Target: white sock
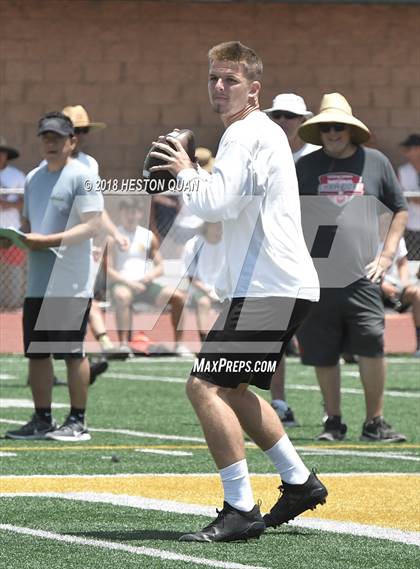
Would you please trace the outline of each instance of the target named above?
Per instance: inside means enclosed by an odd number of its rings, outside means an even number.
[[[266,451],[265,452],[274,465],[280,475],[282,481],[291,484],[304,484],[308,479],[310,473],[302,461],[296,450],[289,439],[286,433],[274,446]]]
[[[235,508],[242,511],[249,512],[255,506],[248,470],[246,459],[243,459],[229,466],[219,470],[224,490],[224,497],[225,501]]]

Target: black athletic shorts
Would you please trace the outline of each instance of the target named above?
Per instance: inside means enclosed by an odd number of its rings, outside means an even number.
[[[85,337],[89,313],[92,300],[85,298],[25,298],[23,308],[23,319],[24,353],[26,358],[37,359],[45,358],[52,355],[57,359],[80,358],[85,356],[83,342]]]
[[[302,364],[323,367],[333,366],[337,364],[341,353],[348,353],[368,357],[381,357],[384,352],[384,309],[379,285],[373,283],[365,277],[348,286],[340,289],[332,288],[325,288],[321,290],[321,297],[319,302],[314,308],[297,334],[300,345]]]
[[[281,297],[267,297],[265,298],[236,298],[224,302],[220,313],[213,327],[208,334],[199,355],[195,359],[191,375],[223,387],[235,388],[243,382],[268,390],[270,386],[272,376],[283,355],[287,344],[307,315],[313,303],[307,300]]]

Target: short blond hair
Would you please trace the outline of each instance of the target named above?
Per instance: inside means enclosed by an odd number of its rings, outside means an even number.
[[[245,75],[249,81],[258,81],[261,79],[263,71],[263,64],[261,58],[257,55],[255,51],[238,41],[230,41],[221,43],[211,48],[208,53],[209,62],[218,61],[230,61],[244,65],[245,71]]]

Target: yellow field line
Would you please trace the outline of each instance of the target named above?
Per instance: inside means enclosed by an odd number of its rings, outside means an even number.
[[[326,505],[315,512],[307,512],[304,517],[314,517],[326,520],[339,520],[349,522],[366,524],[411,531],[416,531],[420,529],[418,516],[420,476],[371,476],[355,475],[351,477],[327,475],[320,476],[327,486],[329,493]],[[135,496],[153,499],[210,506],[219,504],[223,501],[222,487],[216,474],[204,476],[185,474],[181,476],[167,475],[163,477],[151,474],[140,477],[127,475],[115,476],[80,476],[10,477],[4,476],[1,480],[1,491],[3,495],[25,493],[108,493],[116,495]],[[269,476],[254,474],[251,479],[255,496],[262,500],[266,512],[278,498],[278,475]]]

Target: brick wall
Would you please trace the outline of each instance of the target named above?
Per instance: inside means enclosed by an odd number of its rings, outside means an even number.
[[[378,146],[398,165],[402,160],[397,145],[408,133],[420,130],[420,6],[313,5],[189,3],[145,2],[118,0],[0,0],[0,20],[2,27],[0,38],[0,132],[22,151],[16,165],[27,171],[40,159],[34,127],[42,112],[59,109],[68,104],[84,104],[93,120],[106,122],[109,128],[90,135],[88,149],[99,160],[103,177],[136,177],[150,142],[159,134],[175,126],[193,128],[200,144],[215,149],[223,127],[209,108],[206,87],[206,54],[209,47],[221,41],[237,39],[255,48],[266,64],[261,106],[269,106],[275,93],[292,90],[304,96],[309,106],[316,111],[323,93],[338,90],[348,98],[357,116],[373,129]]]

